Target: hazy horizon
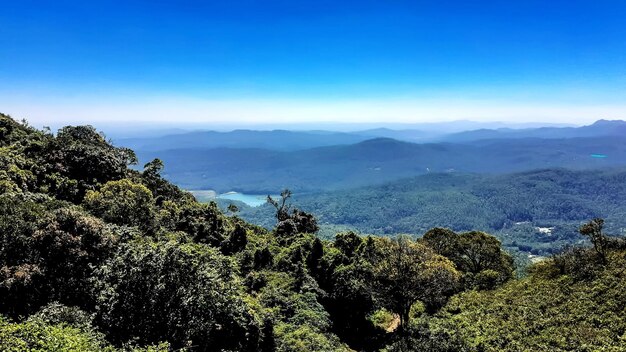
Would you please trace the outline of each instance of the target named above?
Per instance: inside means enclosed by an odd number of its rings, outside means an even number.
[[[223,123],[201,122],[173,122],[159,121],[153,122],[148,126],[140,121],[123,122],[119,121],[106,121],[91,123],[84,122],[79,124],[90,124],[99,130],[121,132],[128,131],[130,135],[134,135],[137,130],[163,132],[172,131],[177,133],[209,131],[222,132],[229,132],[239,130],[264,131],[287,130],[291,131],[326,132],[348,132],[352,133],[378,129],[385,129],[398,131],[407,130],[418,130],[426,132],[456,132],[480,129],[498,129],[502,128],[519,129],[547,127],[579,127],[595,123],[597,119],[588,124],[563,123],[534,121],[529,122],[484,121],[466,120],[395,123],[393,122],[305,122],[283,123]],[[35,123],[29,120],[25,120],[31,125],[37,128],[50,128],[53,132],[67,125],[67,122],[55,122],[51,124]]]

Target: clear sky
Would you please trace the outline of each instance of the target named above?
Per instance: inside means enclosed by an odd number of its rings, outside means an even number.
[[[368,1],[234,1],[62,1],[0,0],[0,111],[37,123],[80,122],[153,122],[256,123],[336,121],[347,122],[414,122],[465,119],[485,121],[540,121],[586,123],[601,118],[626,120],[626,1],[527,0],[519,1],[402,1],[390,0]]]

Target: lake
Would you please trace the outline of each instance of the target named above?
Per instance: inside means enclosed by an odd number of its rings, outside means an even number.
[[[199,202],[208,202],[217,199],[239,201],[244,203],[249,206],[256,207],[261,205],[265,203],[267,198],[267,194],[248,194],[236,192],[230,192],[219,194],[212,190],[194,190],[190,191],[196,198]],[[273,198],[280,198],[280,196],[272,195]]]
[[[227,192],[229,193],[220,194],[215,198],[222,199],[240,201],[250,206],[255,207],[259,206],[265,203],[267,199],[267,195],[261,195],[247,194],[235,192]],[[276,196],[271,196],[274,197]]]

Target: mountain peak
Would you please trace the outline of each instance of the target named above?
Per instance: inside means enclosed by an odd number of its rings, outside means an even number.
[[[374,138],[363,141],[357,144],[368,145],[380,145],[401,144],[409,144],[409,143],[386,137],[377,137],[379,138]]]
[[[591,126],[621,126],[626,125],[626,121],[620,120],[610,120],[600,119],[593,123]]]

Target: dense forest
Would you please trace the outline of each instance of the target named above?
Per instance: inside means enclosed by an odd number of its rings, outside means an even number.
[[[347,227],[365,233],[392,235],[399,234],[410,234],[419,236],[432,227],[444,227],[459,231],[479,229],[495,234],[509,250],[526,252],[535,255],[547,255],[558,252],[565,246],[578,243],[581,239],[577,230],[582,223],[591,218],[601,217],[606,220],[606,228],[612,233],[623,234],[626,229],[626,205],[623,201],[626,197],[626,171],[622,168],[591,170],[543,169],[503,175],[448,173],[434,173],[401,180],[380,185],[306,194],[294,194],[294,200],[303,210],[315,213],[326,235],[335,235],[327,232],[325,228]],[[240,208],[239,216],[253,223],[270,228],[274,225],[272,206],[250,207],[240,202],[233,202]],[[217,200],[220,206],[225,207],[233,201]]]
[[[186,189],[193,190],[215,190],[219,193],[234,191],[253,194],[272,194],[280,189],[288,188],[298,193],[341,191],[350,188],[375,185],[430,173],[449,173],[508,174],[536,169],[561,168],[576,170],[594,170],[602,168],[623,167],[626,163],[626,135],[623,121],[599,122],[593,125],[572,129],[570,134],[554,132],[554,138],[533,137],[529,137],[507,138],[508,134],[501,132],[501,138],[463,141],[448,140],[444,142],[414,143],[388,138],[375,138],[348,145],[349,139],[342,144],[298,150],[281,149],[291,144],[292,138],[276,132],[275,137],[256,147],[234,146],[244,144],[239,140],[210,140],[211,145],[189,145],[179,141],[186,137],[192,142],[196,137],[186,134],[162,140],[157,139],[150,144],[131,143],[119,145],[137,145],[137,155],[144,163],[158,157],[166,164],[163,174],[165,178]],[[273,140],[275,148],[267,147]],[[547,131],[560,131],[556,128]],[[598,130],[596,126],[605,126]]]
[[[605,235],[603,219],[591,219],[578,229],[580,239],[587,238],[592,246],[571,248],[530,267],[525,278],[516,278],[513,260],[493,235],[471,229],[456,232],[440,227],[425,230],[420,238],[363,236],[350,232],[337,233],[330,241],[315,236],[320,227],[313,214],[293,207],[289,190],[268,201],[275,220],[270,229],[250,224],[239,217],[235,206],[222,213],[216,203],[201,203],[162,177],[163,164],[158,158],[137,169],[134,151],[113,146],[91,126],[65,127],[54,134],[0,115],[0,350],[111,351],[123,350],[144,351],[497,351],[506,350],[585,351],[626,349],[626,276],[626,246],[621,239]]]

